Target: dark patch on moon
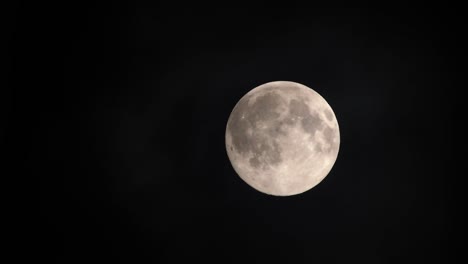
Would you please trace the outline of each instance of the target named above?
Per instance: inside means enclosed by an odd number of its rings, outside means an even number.
[[[239,154],[243,155],[251,153],[253,156],[249,161],[252,167],[258,168],[262,163],[271,164],[276,164],[282,161],[280,156],[281,150],[280,146],[275,141],[276,135],[281,134],[281,128],[274,126],[269,127],[267,131],[260,131],[257,127],[260,122],[267,124],[272,124],[279,118],[280,114],[275,111],[282,103],[280,95],[273,91],[269,91],[261,95],[260,94],[250,106],[248,102],[252,95],[242,98],[232,112],[228,125],[228,129],[231,134],[234,148]],[[266,136],[263,132],[267,132],[270,136]],[[259,160],[261,156],[265,160]],[[252,133],[249,133],[249,128]]]
[[[264,168],[266,164],[268,164],[273,165],[278,164],[282,161],[281,156],[281,151],[279,145],[277,145],[273,140],[273,146],[268,143],[267,144],[264,140],[265,144],[261,144],[261,147],[253,148],[253,157],[249,159],[249,161],[250,165],[254,168],[260,168],[260,167]]]
[[[320,152],[320,154],[323,150],[322,148],[322,144],[319,142],[317,142],[314,148],[314,149],[316,152]]]
[[[281,104],[281,96],[275,92],[271,91],[271,92],[266,93],[257,97],[254,103],[251,107],[250,112],[250,117],[253,122],[260,121],[267,122],[278,118],[281,115],[275,111]]]
[[[316,115],[310,115],[310,116],[303,119],[301,121],[302,126],[305,131],[306,132],[311,134],[312,135],[316,134],[315,133],[315,131],[320,130],[323,126],[323,122],[318,115],[314,114]]]
[[[333,121],[333,114],[329,109],[325,109],[324,112],[326,117],[329,121]]]
[[[256,168],[260,167],[261,164],[259,160],[258,156],[254,157],[253,157],[249,159],[249,163],[252,167]]]
[[[290,101],[289,108],[289,112],[292,116],[293,115],[300,117],[304,117],[310,115],[310,113],[309,109],[307,105],[304,101],[300,101],[295,99],[293,99]]]
[[[281,151],[280,147],[277,142],[273,141],[272,140],[270,145],[269,143],[271,142],[263,142],[257,147],[255,152],[253,153],[254,155],[249,161],[250,165],[255,168],[259,168],[262,165],[268,164],[272,164],[272,165],[280,163],[282,161],[281,156]],[[263,162],[260,161],[261,158],[263,158]]]
[[[327,126],[324,130],[324,135],[326,142],[332,142],[333,140],[333,130],[332,128]]]
[[[331,148],[328,149],[329,151],[333,149],[334,148],[336,144],[334,143],[334,139],[335,135],[334,130],[330,127],[327,126],[324,130],[323,132],[324,136],[326,142],[330,144]]]
[[[323,122],[317,113],[310,113],[310,109],[304,100],[298,101],[300,100],[292,99],[289,105],[289,112],[290,116],[287,120],[289,119],[289,122],[293,122],[292,117],[300,118],[302,127],[306,133],[308,133],[314,136],[315,132],[323,128]]]
[[[273,138],[277,138],[277,137],[286,135],[287,133],[285,129],[285,122],[281,120],[274,120],[270,126],[268,126],[266,133]]]

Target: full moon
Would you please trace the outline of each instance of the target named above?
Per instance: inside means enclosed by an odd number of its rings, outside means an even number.
[[[234,169],[241,179],[256,190],[270,195],[281,196],[288,196],[302,193],[312,188],[321,182],[329,173],[334,165],[337,158],[340,144],[340,136],[338,123],[332,108],[322,96],[307,86],[298,83],[287,81],[276,81],[261,85],[253,89],[243,96],[235,106],[230,115],[226,126],[225,139],[226,148],[229,159]]]

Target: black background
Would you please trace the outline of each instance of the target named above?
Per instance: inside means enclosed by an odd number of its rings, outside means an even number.
[[[452,257],[459,247],[454,241],[456,211],[459,206],[455,193],[454,172],[451,165],[455,149],[454,128],[456,104],[453,93],[459,69],[456,65],[462,16],[455,9],[429,8],[322,9],[302,6],[262,5],[220,7],[179,4],[136,3],[48,5],[19,2],[11,8],[9,53],[12,57],[9,77],[16,85],[5,101],[7,117],[3,137],[22,173],[39,180],[39,194],[32,202],[40,204],[40,213],[31,216],[30,223],[34,231],[27,240],[37,258],[59,263],[117,262],[128,263],[164,263],[182,261],[214,261],[218,263],[272,262],[293,263],[386,263],[443,262]],[[257,192],[242,181],[232,169],[224,148],[225,126],[231,110],[244,94],[258,85],[275,80],[297,81],[316,90],[330,103],[338,119],[341,135],[340,153],[332,171],[322,183],[306,193],[290,197],[274,197]]]

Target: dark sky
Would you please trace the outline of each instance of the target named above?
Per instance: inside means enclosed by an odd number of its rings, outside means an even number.
[[[453,238],[458,231],[454,226],[458,205],[453,178],[455,103],[453,92],[456,82],[461,15],[442,8],[317,9],[313,7],[272,5],[211,7],[185,4],[159,5],[150,3],[52,5],[19,3],[12,8],[9,52],[12,56],[9,78],[17,83],[6,105],[7,120],[2,135],[21,171],[40,180],[39,194],[31,203],[40,203],[40,213],[31,217],[34,234],[30,236],[38,259],[48,259],[50,263],[107,263],[168,263],[194,261],[214,261],[220,263],[280,262],[285,263],[401,263],[444,262],[458,250]],[[305,194],[289,197],[274,197],[255,191],[236,175],[225,152],[224,137],[226,122],[233,107],[246,92],[260,84],[278,80],[296,81],[312,88],[321,94],[333,108],[340,126],[341,144],[338,159],[328,178]]]

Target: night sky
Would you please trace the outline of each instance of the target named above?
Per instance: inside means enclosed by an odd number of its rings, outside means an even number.
[[[5,105],[7,116],[2,136],[21,173],[39,180],[38,193],[29,203],[39,203],[40,212],[29,217],[33,231],[28,239],[37,259],[55,263],[192,263],[196,261],[220,263],[420,263],[426,262],[445,263],[458,248],[453,239],[458,230],[454,226],[458,207],[452,162],[455,156],[454,121],[454,91],[461,19],[460,14],[439,7],[411,9],[386,7],[375,9],[322,9],[298,6],[291,7],[273,4],[217,7],[181,4],[161,5],[146,3],[52,5],[19,3],[12,7],[8,50],[12,58],[8,77],[16,83]],[[224,140],[226,124],[231,110],[243,95],[260,84],[279,80],[295,81],[312,88],[323,96],[333,108],[340,126],[341,144],[338,158],[330,174],[316,187],[300,195],[288,197],[269,196],[253,189],[238,177],[228,160]]]

